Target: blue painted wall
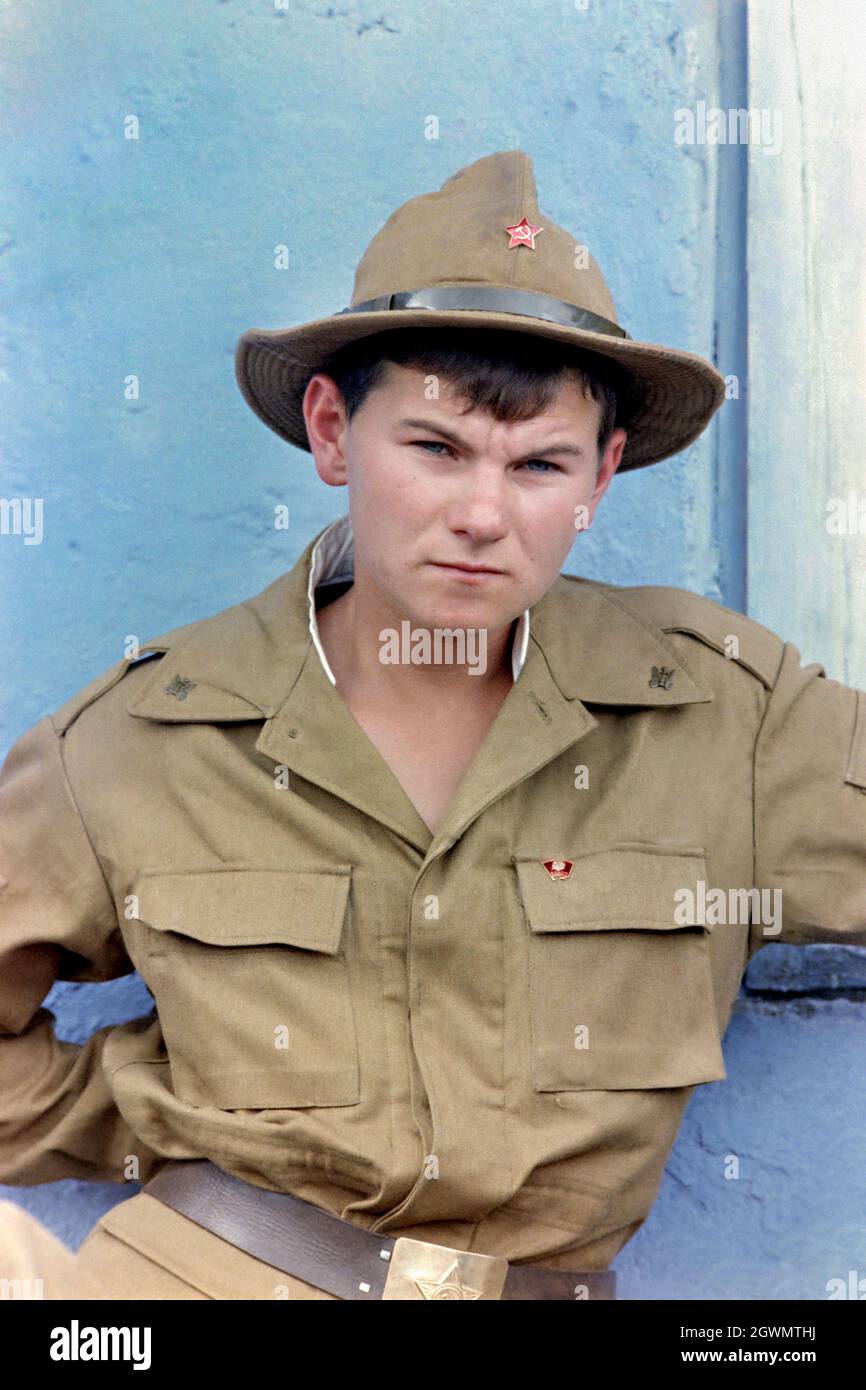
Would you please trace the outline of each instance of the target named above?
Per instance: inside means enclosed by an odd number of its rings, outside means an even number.
[[[0,736],[4,751],[21,732],[119,657],[128,634],[143,639],[239,602],[291,566],[312,534],[344,509],[343,496],[319,483],[308,456],[285,445],[254,418],[234,385],[233,350],[240,331],[309,320],[348,304],[356,260],[395,206],[492,150],[519,147],[533,155],[542,210],[588,245],[602,266],[623,322],[633,335],[714,356],[721,371],[745,379],[745,162],[742,150],[674,144],[674,111],[699,99],[739,106],[746,86],[745,23],[740,1],[528,0],[508,8],[489,0],[308,0],[129,5],[93,0],[84,8],[32,0],[0,17],[0,67],[5,107],[0,257],[7,284],[0,353],[1,495],[44,498],[43,544],[1,536],[3,661]],[[863,1008],[844,999],[774,1004],[744,993],[724,1044],[730,1079],[695,1094],[654,1213],[617,1262],[623,1297],[823,1297],[826,1279],[848,1271],[856,1231],[862,1239],[862,1104]],[[590,533],[578,537],[566,569],[615,582],[676,584],[745,608],[747,447],[742,402],[730,401],[705,435],[683,455],[614,482]],[[149,997],[136,979],[99,986],[58,986],[49,998],[67,1039],[145,1011]],[[125,1187],[68,1183],[0,1192],[25,1203],[74,1246]],[[778,989],[778,946],[761,952],[755,989]],[[724,1155],[741,1155],[740,1181],[722,1179]],[[273,507],[289,504],[291,530],[273,531]],[[274,268],[276,245],[290,246],[289,269]],[[124,380],[138,376],[139,399],[125,399]],[[429,115],[439,117],[439,140],[424,138]],[[139,139],[124,138],[129,116],[139,121]],[[828,1157],[821,1137],[837,1135]]]

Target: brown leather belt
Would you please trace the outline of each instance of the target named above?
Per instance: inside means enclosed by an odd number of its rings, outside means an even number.
[[[258,1260],[344,1300],[443,1299],[517,1300],[614,1300],[616,1276],[613,1271],[576,1272],[510,1263],[504,1259],[404,1237],[382,1235],[335,1216],[295,1196],[260,1188],[226,1173],[207,1160],[168,1161],[142,1190]]]

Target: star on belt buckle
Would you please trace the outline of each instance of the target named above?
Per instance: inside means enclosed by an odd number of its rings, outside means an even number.
[[[393,1247],[382,1300],[457,1300],[501,1300],[508,1269],[508,1261],[502,1258],[455,1249],[406,1237],[398,1237]]]

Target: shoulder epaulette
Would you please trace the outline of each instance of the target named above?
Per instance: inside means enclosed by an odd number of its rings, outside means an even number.
[[[676,632],[691,635],[729,659],[737,662],[760,680],[768,690],[772,689],[782,660],[784,641],[774,632],[753,619],[703,596],[675,587],[649,586],[617,590],[628,604],[639,609],[664,632]]]
[[[63,735],[80,713],[120,681],[131,667],[142,665],[148,659],[163,655],[167,646],[141,648],[136,657],[123,658],[95,678],[48,716],[58,736]]]
[[[666,633],[683,633],[694,637],[730,660],[735,661],[759,679],[768,690],[773,688],[783,656],[784,642],[777,634],[755,620],[710,599],[681,588],[651,585],[626,587],[602,585],[611,597]]]

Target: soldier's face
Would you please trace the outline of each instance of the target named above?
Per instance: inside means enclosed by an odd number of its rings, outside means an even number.
[[[529,420],[503,423],[476,409],[464,414],[466,403],[442,383],[438,400],[426,400],[424,372],[388,363],[384,382],[369,393],[351,421],[347,419],[340,391],[330,377],[320,373],[308,385],[303,407],[318,472],[329,485],[349,485],[348,507],[355,539],[356,584],[363,571],[402,614],[429,626],[472,625],[496,630],[538,601],[556,579],[578,531],[587,527],[620,461],[627,432],[617,428],[600,458],[596,444],[600,407],[573,379],[565,382],[549,407]],[[494,572],[470,575],[448,564],[486,566]]]

